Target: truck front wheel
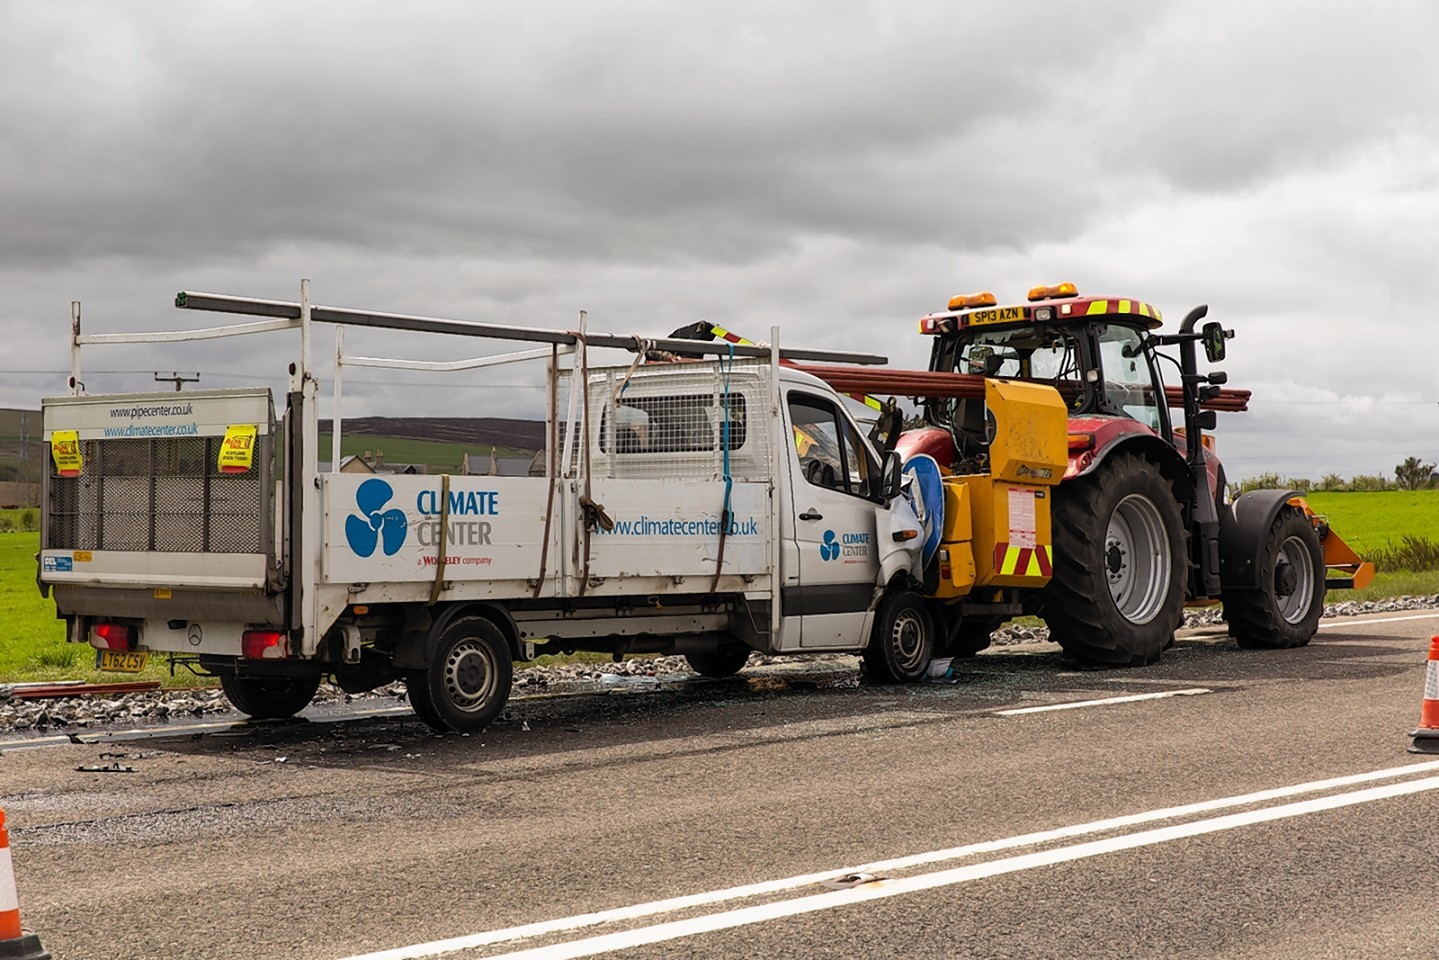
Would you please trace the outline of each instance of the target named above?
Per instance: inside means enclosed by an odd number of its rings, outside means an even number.
[[[1155,465],[1141,457],[1117,451],[1093,473],[1065,482],[1055,489],[1053,513],[1054,546],[1053,577],[1044,590],[1042,614],[1054,638],[1068,655],[1089,663],[1117,666],[1138,666],[1153,663],[1172,642],[1182,616],[1186,562],[1181,512],[1172,490]]]
[[[408,672],[405,677],[411,704],[417,716],[437,731],[475,732],[484,728],[498,717],[506,705],[511,689],[513,666],[508,644],[500,630],[490,621],[482,617],[462,617],[447,626],[440,635],[428,667]]]
[[[291,717],[306,707],[314,697],[320,682],[320,677],[244,677],[221,673],[220,679],[222,690],[237,710],[255,719],[277,719]]]
[[[870,639],[863,653],[863,661],[869,674],[882,682],[909,683],[923,678],[933,656],[934,644],[933,622],[922,598],[911,590],[890,591],[881,601],[876,611]]]
[[[1303,646],[1314,636],[1323,611],[1326,572],[1319,537],[1309,520],[1296,509],[1283,509],[1272,523],[1258,562],[1262,582],[1257,589],[1230,589],[1222,594],[1225,618],[1238,645],[1245,648],[1276,649]]]

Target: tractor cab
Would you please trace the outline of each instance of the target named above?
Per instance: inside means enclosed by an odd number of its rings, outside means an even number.
[[[948,310],[921,318],[920,331],[935,337],[929,370],[1045,382],[1054,386],[1065,400],[1072,419],[1122,418],[1139,423],[1168,442],[1173,442],[1173,427],[1154,351],[1156,339],[1148,332],[1161,324],[1159,310],[1140,300],[1080,296],[1072,283],[1032,288],[1026,304],[1000,307],[991,292],[952,297]],[[965,408],[967,400],[933,399],[924,403],[927,422],[955,432],[957,444],[968,444],[973,414]]]

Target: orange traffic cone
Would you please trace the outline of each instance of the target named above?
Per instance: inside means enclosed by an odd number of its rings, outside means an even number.
[[[1433,636],[1431,642],[1427,665],[1424,698],[1422,706],[1419,727],[1411,733],[1413,743],[1409,750],[1413,753],[1439,754],[1439,636]]]
[[[8,831],[5,827],[4,811],[0,809],[0,960],[50,960],[51,954],[43,949],[38,936],[24,933],[21,928],[17,893],[14,881]]]

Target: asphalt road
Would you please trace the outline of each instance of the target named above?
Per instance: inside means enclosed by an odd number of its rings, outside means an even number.
[[[730,681],[656,692],[522,702],[485,735],[436,737],[406,714],[102,743],[0,748],[0,803],[9,823],[22,920],[58,958],[270,958],[553,957],[1087,957],[1378,958],[1439,956],[1433,889],[1439,866],[1439,759],[1406,753],[1423,694],[1427,639],[1439,630],[1439,611],[1328,622],[1308,649],[1246,653],[1217,635],[1183,636],[1158,666],[1135,671],[1066,672],[1051,646],[1003,649],[967,662],[960,682],[910,687],[860,685],[852,661],[766,668]]]

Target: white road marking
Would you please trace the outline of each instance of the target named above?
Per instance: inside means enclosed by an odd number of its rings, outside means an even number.
[[[1345,627],[1361,626],[1367,624],[1432,619],[1439,618],[1439,612],[1363,620],[1350,620],[1338,623],[1320,623],[1317,629],[1329,629]]]
[[[801,875],[478,933],[350,957],[344,960],[414,960],[494,944],[614,922],[630,920],[799,888],[855,873],[883,874],[983,854],[993,853],[1152,823],[1384,780],[1439,771],[1439,759],[1298,784],[1134,814],[842,868],[814,872]]]
[[[1439,777],[1431,777],[1188,823],[899,879],[877,881],[844,890],[823,893],[548,946],[494,955],[486,960],[568,960],[768,921],[913,893],[1201,835],[1439,789]]]
[[[1044,712],[1143,701],[1178,696],[1187,696],[1200,695],[1213,692],[1210,688],[1188,688],[1182,689],[1073,702],[1069,702],[1040,706],[993,711],[996,716],[1012,716]]]

